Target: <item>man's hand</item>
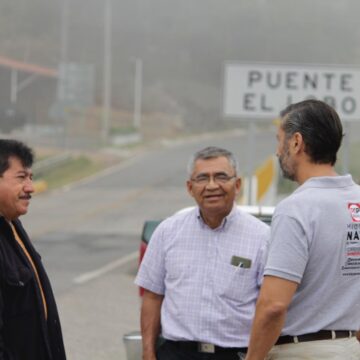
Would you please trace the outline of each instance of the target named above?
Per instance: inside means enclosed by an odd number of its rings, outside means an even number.
[[[149,353],[145,354],[143,354],[142,359],[145,360],[157,360],[156,355],[152,353],[151,354]]]

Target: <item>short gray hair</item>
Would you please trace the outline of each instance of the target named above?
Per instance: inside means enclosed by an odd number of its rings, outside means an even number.
[[[187,171],[190,178],[192,174],[195,166],[195,162],[200,159],[206,160],[220,157],[224,157],[227,158],[230,164],[234,169],[236,175],[238,172],[238,163],[233,153],[225,149],[213,146],[210,146],[198,151],[190,157],[187,168]]]

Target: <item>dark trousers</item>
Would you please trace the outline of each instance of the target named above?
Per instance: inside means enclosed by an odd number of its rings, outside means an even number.
[[[157,360],[241,360],[245,358],[245,354],[237,351],[223,351],[215,353],[203,353],[182,348],[183,347],[177,346],[176,342],[165,341],[159,348],[157,352]]]

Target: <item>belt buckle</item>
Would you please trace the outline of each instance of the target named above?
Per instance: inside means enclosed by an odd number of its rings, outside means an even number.
[[[198,352],[207,353],[215,353],[215,345],[213,344],[200,342],[199,344],[198,342]]]

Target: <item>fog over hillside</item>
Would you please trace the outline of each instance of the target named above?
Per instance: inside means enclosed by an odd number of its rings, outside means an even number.
[[[301,1],[287,0],[181,0],[110,0],[112,9],[112,104],[119,109],[131,109],[133,99],[134,57],[141,58],[143,63],[143,110],[165,112],[179,115],[188,124],[196,123],[200,129],[217,124],[221,115],[221,93],[223,78],[223,67],[225,61],[336,64],[349,64],[358,65],[360,61],[359,37],[360,29],[358,18],[360,11],[360,2],[356,0],[305,0]],[[56,68],[61,60],[61,50],[66,46],[67,61],[95,64],[97,77],[97,100],[101,99],[104,52],[104,18],[105,0],[60,0],[56,1],[40,0],[0,0],[1,31],[0,54],[22,60]],[[63,11],[68,3],[68,11]]]

